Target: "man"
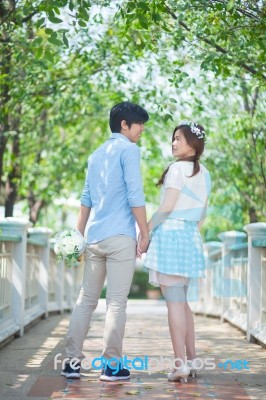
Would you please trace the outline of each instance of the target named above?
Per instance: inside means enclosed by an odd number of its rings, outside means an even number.
[[[103,340],[104,346],[102,357],[107,361],[113,358],[119,361],[122,356],[122,344],[125,328],[127,299],[134,271],[136,255],[139,256],[148,249],[149,237],[140,169],[140,152],[136,144],[140,137],[144,128],[144,124],[150,117],[144,108],[129,102],[123,102],[114,106],[110,112],[110,121],[111,137],[88,158],[88,169],[78,217],[77,228],[83,235],[87,222],[90,216],[85,257],[85,266],[81,290],[72,314],[67,338],[66,351],[69,361],[61,373],[68,378],[80,378],[80,362],[73,366],[71,359],[83,359],[82,347],[88,331],[92,314],[98,303],[105,279],[107,276],[107,289],[106,298],[107,308]],[[130,372],[120,364],[119,369],[114,375],[114,370],[107,362],[99,379],[105,381],[111,381],[130,378]],[[135,222],[137,222],[140,232],[140,236],[137,247],[136,242]]]

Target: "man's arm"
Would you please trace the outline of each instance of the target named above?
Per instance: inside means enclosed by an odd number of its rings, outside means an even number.
[[[86,226],[90,213],[92,205],[91,197],[90,194],[89,179],[89,175],[90,157],[88,160],[88,167],[86,175],[85,182],[82,195],[81,198],[81,204],[78,216],[78,218],[76,227],[80,232],[84,237],[84,234]]]
[[[91,209],[90,207],[87,207],[81,204],[78,216],[76,230],[77,228],[84,237],[84,234],[87,222],[88,221]]]
[[[122,163],[124,175],[124,178],[127,190],[127,196],[128,202],[136,221],[139,228],[140,232],[137,249],[137,256],[140,257],[143,252],[146,252],[149,242],[149,238],[147,220],[146,215],[145,202],[142,184],[140,169],[140,153],[138,147],[135,145],[127,148],[122,154]]]

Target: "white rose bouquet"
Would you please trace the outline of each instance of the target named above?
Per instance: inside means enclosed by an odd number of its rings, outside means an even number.
[[[70,266],[75,262],[77,262],[78,257],[85,251],[86,243],[84,238],[80,232],[76,229],[71,228],[67,228],[56,234],[55,238],[54,251],[58,257],[58,261],[65,260],[67,265]]]

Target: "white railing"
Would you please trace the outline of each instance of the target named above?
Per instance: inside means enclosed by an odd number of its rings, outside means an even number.
[[[50,240],[50,262],[49,266],[48,289],[48,311],[59,311],[61,314],[65,310],[71,309],[75,303],[78,295],[83,274],[83,265],[81,264],[77,266],[69,268],[63,261],[58,262],[55,254],[53,250],[53,240]]]
[[[266,223],[255,223],[244,226],[244,230],[248,233],[248,243],[247,240],[247,235],[243,232],[232,231],[224,232],[218,235],[222,242],[208,242],[204,244],[206,264],[206,278],[199,281],[198,290],[198,296],[194,302],[191,302],[191,308],[193,312],[212,316],[216,316],[231,323],[246,332],[248,341],[258,340],[262,343],[266,344]]]
[[[0,222],[0,343],[12,335],[23,335],[25,327],[39,317],[46,317],[49,312],[56,311],[61,313],[65,310],[71,310],[74,304],[78,294],[82,276],[82,267],[74,268],[69,268],[65,266],[63,262],[57,263],[52,244],[49,240],[51,230],[44,228],[31,228],[29,222],[25,220],[12,218],[8,218]]]
[[[11,317],[11,307],[12,299],[11,301],[12,287],[12,244],[6,241],[7,242],[0,242],[0,278],[1,276],[0,283],[0,317],[3,321]]]
[[[266,285],[266,223],[255,223],[247,225],[244,229],[248,234],[248,288],[247,311],[247,339],[252,341],[254,337],[266,345],[266,299],[265,295]]]
[[[50,260],[48,282],[48,311],[58,311],[63,314],[64,309],[63,305],[64,289],[64,285],[61,284],[64,280],[64,264],[62,261],[58,263],[56,260],[56,256],[52,249],[53,247],[53,243],[51,243],[50,248]]]
[[[222,242],[210,242],[205,244],[206,272],[206,278],[199,280],[199,301],[197,301],[197,297],[190,305],[194,312],[202,313],[206,315],[214,316],[221,315],[222,310],[222,306],[219,294],[221,290],[222,276],[221,254],[222,254]]]
[[[77,268],[69,268],[62,262],[57,262],[53,249],[53,243],[49,238],[51,231],[46,228],[31,228],[28,221],[11,218],[0,221],[0,342],[15,334],[23,335],[25,326],[40,317],[54,311],[61,313],[65,310],[71,310],[77,298],[83,273],[82,266]],[[244,229],[248,235],[248,244],[246,233],[233,231],[220,233],[219,237],[221,241],[205,243],[206,273],[206,278],[201,280],[196,288],[192,283],[189,295],[193,312],[216,316],[233,324],[246,332],[248,341],[256,339],[266,345],[266,223],[257,223],[248,225]]]

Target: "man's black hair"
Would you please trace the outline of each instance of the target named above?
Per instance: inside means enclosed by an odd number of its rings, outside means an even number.
[[[130,128],[133,123],[141,124],[147,122],[149,118],[149,116],[146,110],[140,106],[130,102],[126,101],[120,103],[113,106],[110,112],[110,116],[109,123],[111,132],[115,132],[120,133],[121,131],[121,121],[125,120],[129,128]]]

